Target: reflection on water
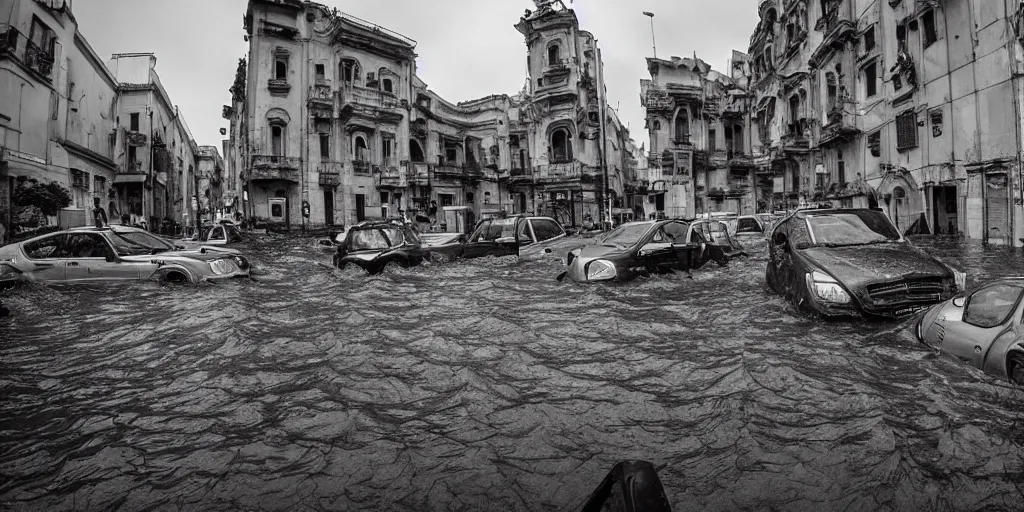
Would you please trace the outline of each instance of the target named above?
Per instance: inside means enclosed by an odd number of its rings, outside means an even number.
[[[163,286],[153,283],[69,289],[30,287],[4,295],[15,316],[0,320],[0,504],[19,510],[171,509],[331,510],[567,510],[578,505],[618,459],[640,458],[655,462],[675,508],[710,510],[889,510],[1017,508],[1021,499],[1024,463],[1019,415],[1023,394],[957,362],[936,356],[894,325],[827,324],[803,317],[765,290],[763,256],[682,276],[655,277],[609,287],[555,282],[559,261],[520,263],[508,258],[442,263],[375,276],[329,269],[330,255],[305,240],[271,237],[252,254],[258,280],[197,287]],[[952,241],[922,240],[939,257],[984,279],[1023,268],[1017,252]],[[563,259],[571,240],[555,251]]]

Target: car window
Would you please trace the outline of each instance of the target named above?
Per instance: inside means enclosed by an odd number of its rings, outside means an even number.
[[[487,220],[482,222],[472,236],[469,242],[479,242],[484,240],[487,232],[492,221],[491,220]]]
[[[725,223],[718,221],[713,221],[704,223],[704,227],[703,234],[710,240],[718,244],[729,244],[728,227]]]
[[[1016,285],[998,284],[983,288],[971,295],[966,305],[964,321],[969,324],[984,328],[990,328],[995,327],[1005,322],[1014,309],[1022,293],[1022,288]]]
[[[736,233],[762,233],[763,231],[761,227],[758,223],[754,218],[742,218],[737,221]]]
[[[382,233],[390,243],[390,247],[394,247],[402,245],[405,243],[405,238],[404,234],[402,230],[397,228],[391,228],[389,229],[382,229],[381,231]]]
[[[808,215],[807,222],[813,231],[815,239],[819,245],[837,246],[858,245],[894,242],[900,240],[900,235],[889,220],[882,212],[874,211],[849,212]]]
[[[226,241],[224,230],[223,226],[217,226],[212,229],[211,234],[209,240],[212,241]]]
[[[351,250],[364,250],[368,249],[375,250],[381,250],[390,248],[388,240],[385,237],[381,230],[375,229],[362,229],[352,232],[352,238],[350,246]]]
[[[131,243],[148,247],[153,249],[168,250],[174,249],[174,246],[163,239],[142,231],[125,231],[121,232],[112,232],[115,237],[124,239]]]
[[[672,222],[662,227],[668,239],[667,241],[679,244],[686,244],[686,237],[689,226],[683,223],[677,222]]]
[[[405,234],[405,238],[413,243],[419,244],[423,243],[418,233],[414,227],[406,227],[404,232]]]
[[[503,219],[494,219],[487,224],[482,226],[478,236],[475,236],[473,241],[494,241],[500,238],[507,238],[515,236],[516,222],[517,218],[505,218]]]
[[[562,230],[554,221],[547,219],[534,219],[531,221],[534,233],[538,241],[543,241],[552,239],[563,234]]]
[[[65,237],[63,234],[49,236],[35,241],[26,242],[23,247],[24,251],[30,259],[44,259],[57,257],[58,248],[60,247]]]
[[[109,244],[103,236],[93,233],[75,233],[73,234],[68,234],[62,247],[59,251],[57,257],[62,258],[74,259],[85,258],[106,258],[114,254]]]
[[[706,243],[707,239],[705,235],[701,233],[703,227],[702,225],[698,225],[694,227],[691,233],[690,239],[690,243],[697,244]]]
[[[789,238],[791,245],[796,248],[803,248],[810,247],[812,244],[809,232],[805,221],[794,217],[787,224],[787,235]]]
[[[232,226],[227,228],[229,236],[229,242],[233,243],[237,243],[242,241],[242,236],[240,231],[235,227]]]

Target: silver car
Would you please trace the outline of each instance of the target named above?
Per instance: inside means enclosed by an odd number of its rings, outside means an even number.
[[[101,228],[79,228],[44,235],[22,242],[0,247],[0,284],[22,281],[62,283],[152,280],[195,283],[250,276],[250,264],[245,258],[237,254],[201,249],[189,251],[179,250],[164,240],[140,229],[120,226],[112,226]]]

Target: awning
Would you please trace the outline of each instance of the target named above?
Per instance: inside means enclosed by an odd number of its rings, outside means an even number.
[[[114,179],[114,184],[135,183],[144,183],[149,175],[143,174],[118,174]]]

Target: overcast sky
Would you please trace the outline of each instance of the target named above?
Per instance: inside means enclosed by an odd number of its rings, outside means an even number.
[[[239,58],[247,56],[242,23],[248,0],[73,0],[73,11],[79,23],[79,29],[101,57],[107,59],[114,53],[155,52],[158,73],[173,102],[179,106],[199,145],[221,145],[219,129],[228,125],[221,117],[221,106],[230,103],[230,88]],[[526,10],[536,8],[531,0],[320,0],[324,4],[395,31],[417,41],[419,76],[434,90],[452,103],[500,93],[516,94],[525,82],[525,42],[514,26]],[[758,18],[756,0],[576,0],[566,5],[576,10],[581,29],[593,32],[604,55],[609,106],[617,108],[638,144],[647,141],[639,99],[639,79],[649,78],[644,59],[652,54],[650,20],[641,11],[654,11],[658,57],[697,55],[723,73],[732,49],[745,51]]]

